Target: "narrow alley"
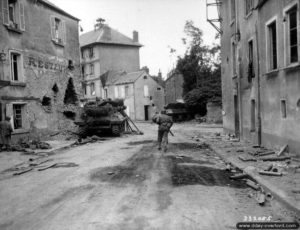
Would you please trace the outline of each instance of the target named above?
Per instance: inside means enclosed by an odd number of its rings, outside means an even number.
[[[121,138],[109,139],[66,149],[49,156],[42,158],[49,161],[40,165],[42,170],[36,169],[14,177],[12,171],[1,169],[0,178],[0,229],[14,230],[19,229],[25,230],[62,229],[101,229],[105,230],[178,229],[204,229],[209,230],[236,229],[236,223],[255,217],[265,217],[275,221],[293,221],[293,216],[274,199],[263,206],[258,205],[256,201],[249,195],[253,190],[246,185],[243,180],[230,180],[231,172],[226,171],[226,164],[208,145],[192,140],[193,131],[204,132],[221,132],[222,128],[200,128],[194,123],[176,124],[173,129],[175,136],[169,138],[170,147],[167,153],[157,150],[156,143],[156,126],[149,123],[138,123],[139,127],[144,131],[145,135],[125,135]],[[58,167],[46,168],[51,162],[61,163],[69,162]]]

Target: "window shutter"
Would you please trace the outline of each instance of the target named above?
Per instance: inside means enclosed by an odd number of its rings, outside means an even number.
[[[5,113],[6,116],[11,118],[10,122],[11,122],[12,127],[14,127],[13,116],[13,104],[9,103],[7,104],[6,105],[6,115]]]
[[[61,30],[61,37],[63,44],[66,44],[66,31],[65,22],[63,19],[61,22],[62,29]]]
[[[50,19],[51,32],[51,36],[52,40],[55,40],[55,17],[53,16],[51,16]]]
[[[19,5],[19,9],[20,13],[19,11],[20,21],[20,29],[23,31],[25,31],[25,21],[24,8],[24,4],[20,2]]]
[[[115,98],[116,98],[120,97],[118,95],[118,88],[119,87],[115,86]]]
[[[2,10],[3,20],[3,24],[8,25],[9,25],[9,15],[8,4],[8,0],[1,0],[2,4]]]

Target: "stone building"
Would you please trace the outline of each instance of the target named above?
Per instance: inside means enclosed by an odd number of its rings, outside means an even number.
[[[1,19],[0,32],[0,118],[2,121],[6,115],[10,117],[14,129],[13,136],[13,141],[17,141],[21,138],[28,138],[37,134],[42,135],[50,132],[72,127],[74,115],[77,109],[78,101],[81,95],[79,46],[78,25],[79,20],[46,0],[1,0],[0,21]]]
[[[251,0],[239,1],[231,0],[222,2],[221,8],[222,28],[221,45],[222,68],[223,116],[224,128],[229,132],[234,132],[242,138],[250,139],[255,143],[262,144],[269,147],[277,147],[288,144],[290,151],[299,153],[300,141],[300,129],[299,114],[300,105],[299,30],[299,0]]]
[[[109,71],[122,71],[131,72],[138,71],[140,68],[139,50],[142,45],[138,41],[138,32],[133,31],[133,38],[129,38],[121,33],[105,24],[99,24],[94,30],[83,34],[80,37],[81,55],[82,71],[84,75],[84,83],[85,99],[92,100],[98,97],[104,97],[104,90],[101,84],[100,76]]]
[[[182,98],[183,90],[183,75],[179,73],[175,70],[172,70],[168,75],[166,80],[165,81],[165,96],[166,104],[179,102],[183,102],[183,96]]]

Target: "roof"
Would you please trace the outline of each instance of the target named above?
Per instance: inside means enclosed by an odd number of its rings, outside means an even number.
[[[121,76],[120,77],[115,83],[116,84],[123,84],[134,83],[138,78],[144,74],[148,74],[143,70],[139,70],[141,71],[133,72],[132,72],[125,74]]]
[[[122,75],[127,74],[123,71],[120,71],[110,70],[106,72],[100,76],[100,79],[103,87],[114,84]]]
[[[41,3],[58,12],[66,16],[75,20],[79,21],[81,20],[77,18],[68,13],[60,8],[54,4],[47,0],[37,0]]]
[[[112,44],[119,45],[132,46],[139,47],[143,46],[141,44],[126,36],[114,29],[105,24],[100,28],[83,34],[79,37],[80,42],[80,46],[82,47],[94,44]]]
[[[151,76],[158,84],[164,88],[165,88],[165,83],[163,79],[157,76]]]
[[[268,0],[258,0],[257,6],[254,8],[257,9],[263,6],[267,1]]]

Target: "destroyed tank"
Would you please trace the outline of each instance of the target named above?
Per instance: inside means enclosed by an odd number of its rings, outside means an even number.
[[[89,102],[85,104],[83,108],[81,108],[80,115],[80,119],[75,121],[75,124],[79,126],[78,135],[82,138],[89,136],[96,135],[102,133],[104,133],[116,135],[120,135],[125,129],[125,125],[126,117],[124,117],[123,113],[126,108],[124,104],[123,100],[103,100],[101,101]]]

